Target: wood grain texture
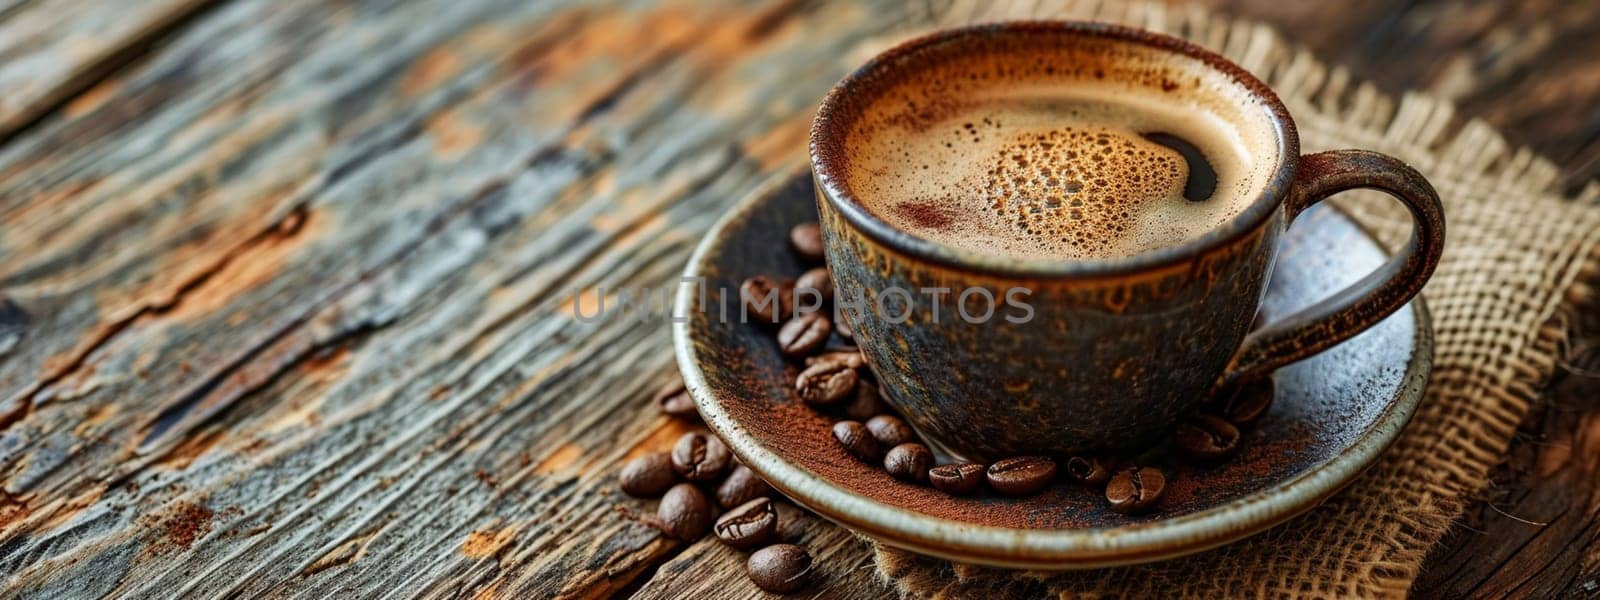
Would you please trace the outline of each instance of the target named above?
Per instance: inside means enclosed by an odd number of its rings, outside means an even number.
[[[138,3],[110,14],[104,2],[0,0],[0,246],[0,597],[77,595],[322,596],[349,591],[378,596],[606,597],[760,596],[743,574],[743,556],[706,539],[689,545],[665,539],[635,517],[654,506],[614,493],[621,460],[668,446],[685,427],[650,410],[649,393],[674,375],[665,324],[573,319],[574,301],[624,287],[670,286],[698,238],[729,205],[773,171],[801,162],[812,105],[835,79],[891,39],[881,33],[941,3],[870,7],[812,2],[744,5],[494,0],[231,0],[201,11],[181,0]],[[1291,37],[1393,90],[1419,86],[1449,96],[1563,163],[1578,183],[1600,174],[1600,85],[1594,76],[1594,3],[1457,1],[1319,3],[1213,0],[1233,12],[1278,23]],[[1552,409],[1529,424],[1494,496],[1439,554],[1417,589],[1445,596],[1506,591],[1593,595],[1600,570],[1595,423],[1600,421],[1592,379],[1573,373],[1550,391]],[[827,560],[811,595],[880,597],[867,548],[837,527],[786,509],[784,532]],[[1574,343],[1600,341],[1596,327]]]
[[[628,587],[680,548],[618,509],[613,472],[629,453],[670,443],[675,432],[647,409],[649,392],[672,370],[664,323],[579,322],[565,306],[575,290],[665,286],[675,278],[700,232],[767,171],[801,160],[811,104],[849,66],[833,54],[897,17],[844,5],[744,7],[690,5],[645,8],[505,2],[307,2],[232,2],[198,20],[144,64],[105,82],[117,101],[52,116],[16,138],[0,154],[2,286],[14,330],[0,374],[0,392],[11,406],[0,448],[5,484],[0,595],[323,595],[340,587],[437,596],[490,591],[507,597],[602,596]]]
[[[1419,89],[1457,102],[1464,117],[1479,116],[1503,132],[1514,145],[1527,145],[1565,167],[1566,188],[1575,191],[1600,176],[1600,60],[1600,3],[1557,0],[1419,0],[1415,1],[1357,0],[1346,2],[1286,2],[1278,0],[1198,0],[1217,9],[1271,23],[1330,63],[1347,65],[1354,74],[1393,94]]]
[[[143,45],[206,5],[210,0],[142,0],[135,2],[109,2],[93,0],[12,0],[0,3],[0,99],[0,141],[11,132],[83,90],[85,86],[140,53]]]

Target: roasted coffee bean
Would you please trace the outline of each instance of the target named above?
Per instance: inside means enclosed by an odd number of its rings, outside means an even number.
[[[721,440],[708,434],[697,432],[689,432],[680,437],[671,452],[671,459],[674,470],[689,481],[702,482],[715,480],[723,475],[731,465],[731,454]]]
[[[660,495],[680,480],[668,455],[662,452],[654,452],[634,458],[625,464],[619,476],[621,490],[631,496],[642,498],[656,497]]]
[[[985,465],[973,463],[956,463],[934,467],[929,472],[929,481],[934,488],[952,495],[965,495],[974,492],[981,486],[985,479]]]
[[[1022,496],[1034,494],[1048,486],[1054,479],[1057,473],[1057,465],[1052,459],[1040,456],[1024,456],[1004,459],[990,465],[986,472],[986,480],[992,488],[1003,494],[1014,496]]]
[[[806,312],[795,316],[781,327],[777,336],[780,351],[786,356],[795,357],[805,356],[811,354],[825,345],[832,331],[831,321],[820,312]]]
[[[1248,382],[1222,392],[1212,406],[1213,411],[1239,428],[1248,428],[1259,422],[1269,410],[1275,395],[1274,382],[1269,377]]]
[[[866,422],[866,426],[882,447],[892,448],[915,440],[915,431],[901,419],[893,415],[881,414],[871,418]]]
[[[1133,514],[1149,510],[1161,500],[1165,491],[1166,483],[1164,474],[1161,470],[1151,467],[1130,467],[1115,474],[1108,483],[1105,490],[1105,495],[1113,510],[1125,514]]]
[[[855,392],[843,410],[846,417],[859,421],[866,421],[875,416],[886,413],[890,410],[887,404],[883,401],[876,385],[862,379],[858,384]]]
[[[924,482],[928,481],[929,471],[934,465],[934,456],[930,449],[919,443],[902,443],[889,450],[884,459],[884,468],[894,477],[905,481]]]
[[[828,351],[805,358],[804,364],[809,367],[824,362],[842,362],[851,368],[858,369],[865,365],[865,361],[858,349]]]
[[[1112,471],[1106,463],[1095,457],[1075,457],[1068,458],[1065,464],[1065,472],[1070,479],[1079,483],[1099,485],[1106,482],[1112,477]]]
[[[850,341],[854,341],[854,332],[853,328],[848,321],[848,316],[841,312],[834,321],[835,331],[841,338]]]
[[[834,404],[848,397],[853,393],[858,381],[858,375],[855,368],[850,367],[848,363],[843,361],[825,361],[812,365],[800,373],[796,381],[796,391],[803,401],[811,405],[829,405]]]
[[[763,496],[737,506],[718,518],[713,528],[714,533],[721,541],[737,549],[747,550],[770,543],[776,537],[778,517],[771,500]]]
[[[655,396],[653,401],[663,413],[674,417],[697,421],[700,419],[695,403],[685,387],[682,381],[676,381],[661,389]]]
[[[717,488],[715,493],[718,503],[724,508],[732,508],[759,497],[773,495],[773,491],[769,485],[746,466],[740,465],[734,467]]]
[[[752,581],[763,590],[774,593],[788,593],[796,591],[803,587],[813,565],[811,556],[803,547],[790,544],[778,544],[763,548],[751,554],[747,561],[747,574]]]
[[[759,323],[776,324],[787,320],[793,313],[793,300],[792,287],[786,283],[776,281],[764,276],[756,276],[745,280],[740,287],[740,297],[749,321]]]
[[[790,233],[790,241],[795,252],[802,260],[813,263],[822,263],[825,258],[824,244],[821,233],[819,224],[815,222],[808,222],[795,226]]]
[[[1238,449],[1241,434],[1237,428],[1224,419],[1207,415],[1198,415],[1179,425],[1175,432],[1175,442],[1179,450],[1190,457],[1202,459],[1216,459],[1230,455]]]
[[[833,437],[851,454],[864,461],[875,462],[881,455],[881,449],[877,441],[865,425],[857,421],[843,420],[835,423],[832,428]]]
[[[670,488],[662,498],[659,504],[655,524],[670,537],[683,541],[693,541],[704,535],[711,523],[711,505],[701,490],[691,483],[679,483]]]
[[[822,302],[832,302],[834,294],[834,288],[830,270],[826,267],[817,267],[804,272],[796,281],[795,286],[796,290],[814,290]]]

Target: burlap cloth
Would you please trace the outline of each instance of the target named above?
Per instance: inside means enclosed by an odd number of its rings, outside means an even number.
[[[1092,1],[1067,4],[962,2],[930,9],[927,21],[859,47],[848,59],[858,61],[918,31],[970,22],[1028,18],[1071,18],[1118,22],[1185,37],[1225,54],[1269,83],[1284,100],[1298,123],[1304,152],[1341,148],[1371,149],[1395,155],[1427,174],[1445,203],[1448,226],[1447,249],[1424,295],[1432,313],[1437,341],[1428,392],[1411,423],[1390,451],[1352,485],[1310,513],[1260,535],[1220,549],[1172,561],[1134,567],[1067,573],[1011,571],[958,565],[879,546],[875,558],[880,576],[908,595],[961,597],[1040,596],[1270,596],[1359,597],[1403,595],[1419,572],[1424,556],[1486,482],[1489,469],[1504,455],[1515,430],[1556,365],[1565,343],[1564,317],[1588,302],[1600,263],[1600,185],[1592,184],[1574,199],[1554,192],[1558,169],[1528,151],[1513,148],[1483,122],[1458,122],[1449,103],[1414,94],[1392,99],[1338,68],[1329,69],[1264,25],[1217,16],[1202,9]],[[1393,248],[1409,235],[1409,220],[1396,203],[1352,192],[1335,200]]]

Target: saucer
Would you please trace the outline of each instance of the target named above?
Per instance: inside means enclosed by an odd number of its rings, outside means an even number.
[[[673,340],[680,369],[704,419],[743,462],[789,498],[820,515],[882,543],[910,551],[971,564],[1053,570],[1101,567],[1167,559],[1215,547],[1268,529],[1310,509],[1354,479],[1390,445],[1414,413],[1430,369],[1432,341],[1429,317],[1420,299],[1342,345],[1277,371],[1274,406],[1236,455],[1216,465],[1172,467],[1166,496],[1154,512],[1133,517],[1111,512],[1099,490],[1062,482],[1031,498],[951,497],[930,487],[895,480],[880,467],[852,458],[831,436],[831,419],[800,402],[792,390],[797,368],[781,356],[770,329],[738,322],[740,282],[757,274],[796,277],[805,269],[786,247],[791,226],[817,218],[810,172],[790,172],[768,181],[719,221],[691,258],[685,276],[704,279],[704,285],[681,285]],[[1325,202],[1301,215],[1287,233],[1262,309],[1268,321],[1307,306],[1362,278],[1385,261],[1386,254],[1366,231]]]

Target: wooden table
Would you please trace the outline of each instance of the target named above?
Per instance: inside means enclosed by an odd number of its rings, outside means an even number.
[[[0,0],[0,527],[1,596],[71,594],[473,595],[517,597],[751,593],[737,554],[712,541],[673,543],[632,517],[647,506],[614,493],[620,461],[668,445],[684,428],[649,409],[650,391],[674,377],[666,326],[616,321],[578,323],[570,309],[601,289],[668,285],[701,235],[728,204],[770,173],[799,161],[813,103],[879,33],[929,6],[786,3],[768,6],[616,8],[611,2],[268,0]],[[1275,23],[1294,38],[1391,90],[1422,88],[1451,98],[1566,166],[1574,188],[1600,171],[1600,3],[1454,1],[1314,3],[1238,0],[1225,8]],[[1600,388],[1593,377],[1558,374],[1488,497],[1435,553],[1417,589],[1430,595],[1592,593],[1600,588]],[[783,528],[819,556],[822,596],[882,595],[867,550],[838,528],[787,509]],[[1579,345],[1600,342],[1594,315],[1574,320]]]

